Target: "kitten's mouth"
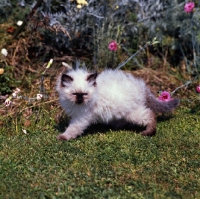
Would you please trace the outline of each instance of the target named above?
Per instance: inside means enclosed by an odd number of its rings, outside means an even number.
[[[77,104],[81,104],[84,103],[84,96],[87,96],[87,93],[71,93],[76,96],[76,102]]]

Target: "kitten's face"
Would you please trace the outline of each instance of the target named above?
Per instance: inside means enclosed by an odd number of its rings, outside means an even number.
[[[96,85],[96,81],[97,73],[89,73],[84,70],[80,69],[76,69],[78,70],[72,70],[68,72],[63,74],[60,76],[60,80],[58,81],[57,90],[59,93],[61,100],[67,100],[73,102],[71,103],[80,104],[87,104],[92,98],[93,94],[95,90]]]

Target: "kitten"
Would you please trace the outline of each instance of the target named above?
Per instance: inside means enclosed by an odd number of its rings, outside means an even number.
[[[114,121],[122,120],[146,127],[146,130],[140,133],[145,136],[153,136],[156,132],[156,120],[155,113],[171,112],[179,103],[179,99],[172,99],[168,102],[164,102],[157,99],[156,98],[147,87],[144,81],[120,70],[106,70],[97,75],[97,73],[90,73],[85,69],[70,69],[66,72],[60,75],[58,79],[56,88],[59,94],[60,102],[62,107],[71,119],[68,127],[63,134],[58,135],[57,139],[62,140],[69,140],[82,134],[83,132],[91,123],[102,122],[108,123]]]

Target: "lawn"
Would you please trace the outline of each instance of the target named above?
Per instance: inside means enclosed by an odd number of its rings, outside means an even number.
[[[25,122],[20,114],[16,119],[4,120],[0,130],[0,198],[5,199],[20,199],[37,198],[41,199],[74,198],[114,198],[157,199],[168,198],[181,199],[200,198],[200,119],[198,111],[193,111],[189,108],[183,107],[178,107],[171,116],[158,116],[157,133],[155,137],[143,137],[136,133],[134,129],[130,130],[115,130],[103,125],[96,125],[89,129],[86,135],[67,142],[57,141],[56,137],[61,129],[63,130],[62,122],[55,122],[55,109],[48,110],[41,108],[37,114],[33,114],[29,119],[29,123]],[[22,130],[26,130],[25,134]]]

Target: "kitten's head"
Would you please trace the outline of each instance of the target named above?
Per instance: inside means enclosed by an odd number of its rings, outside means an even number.
[[[77,69],[75,70],[70,70],[60,75],[57,84],[57,90],[59,94],[62,101],[66,100],[76,104],[86,104],[91,100],[96,89],[96,81],[97,73],[89,73],[85,70],[81,69]]]

